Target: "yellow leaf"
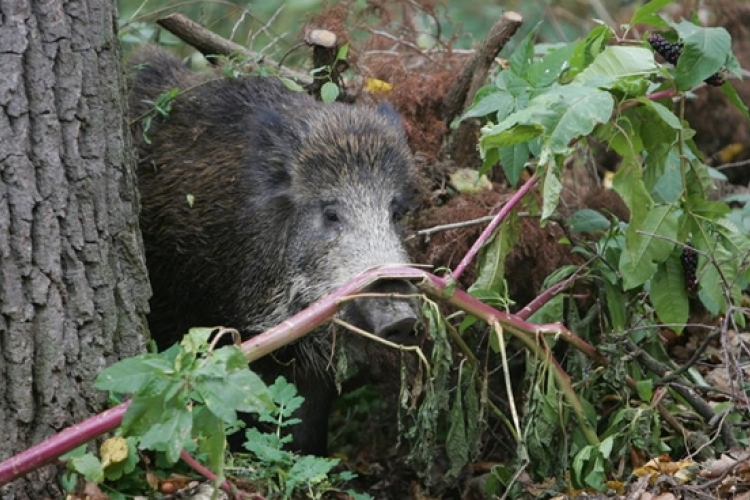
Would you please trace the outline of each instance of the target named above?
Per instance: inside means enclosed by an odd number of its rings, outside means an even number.
[[[365,85],[365,90],[371,93],[380,93],[392,91],[393,87],[390,83],[377,79],[371,78],[367,78]]]
[[[127,458],[128,454],[128,444],[126,439],[122,437],[116,437],[105,440],[100,447],[100,454],[103,469],[109,466],[108,465],[121,462]]]

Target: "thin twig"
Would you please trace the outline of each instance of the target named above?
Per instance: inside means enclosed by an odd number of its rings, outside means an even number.
[[[273,61],[249,50],[233,41],[226,39],[179,13],[175,13],[159,19],[155,22],[165,29],[207,56],[215,55],[228,56],[232,54],[240,54],[246,57],[248,65],[259,67],[262,60],[266,66],[275,68],[282,76],[293,79],[304,85],[311,83],[313,79],[308,75],[279,65]]]

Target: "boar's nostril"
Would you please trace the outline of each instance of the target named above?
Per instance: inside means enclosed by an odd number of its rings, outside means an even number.
[[[376,332],[377,335],[391,342],[404,345],[414,345],[418,343],[419,337],[417,333],[417,318],[413,317],[402,317],[384,325],[381,331]]]

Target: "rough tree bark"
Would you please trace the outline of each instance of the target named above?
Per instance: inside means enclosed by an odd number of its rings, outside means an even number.
[[[106,395],[92,388],[92,381],[103,368],[118,359],[142,351],[146,325],[144,320],[149,290],[137,221],[138,205],[133,161],[124,114],[125,103],[116,28],[116,4],[110,0],[1,0],[0,5],[0,437],[0,461],[105,407]],[[59,497],[55,467],[49,467],[0,489],[0,498],[7,500]]]

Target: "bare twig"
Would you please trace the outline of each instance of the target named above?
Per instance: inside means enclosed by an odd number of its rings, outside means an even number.
[[[472,58],[465,64],[445,98],[443,110],[443,119],[449,123],[460,114],[471,104],[478,89],[484,84],[490,69],[498,53],[516,32],[523,22],[522,16],[515,12],[509,11],[504,13],[493,26]]]
[[[165,29],[196,49],[206,56],[228,56],[232,54],[240,54],[248,58],[248,64],[258,67],[262,63],[277,70],[281,76],[294,79],[303,85],[311,84],[312,78],[308,75],[279,65],[270,59],[248,50],[243,46],[219,36],[196,22],[179,13],[174,13],[157,20],[157,23]]]

